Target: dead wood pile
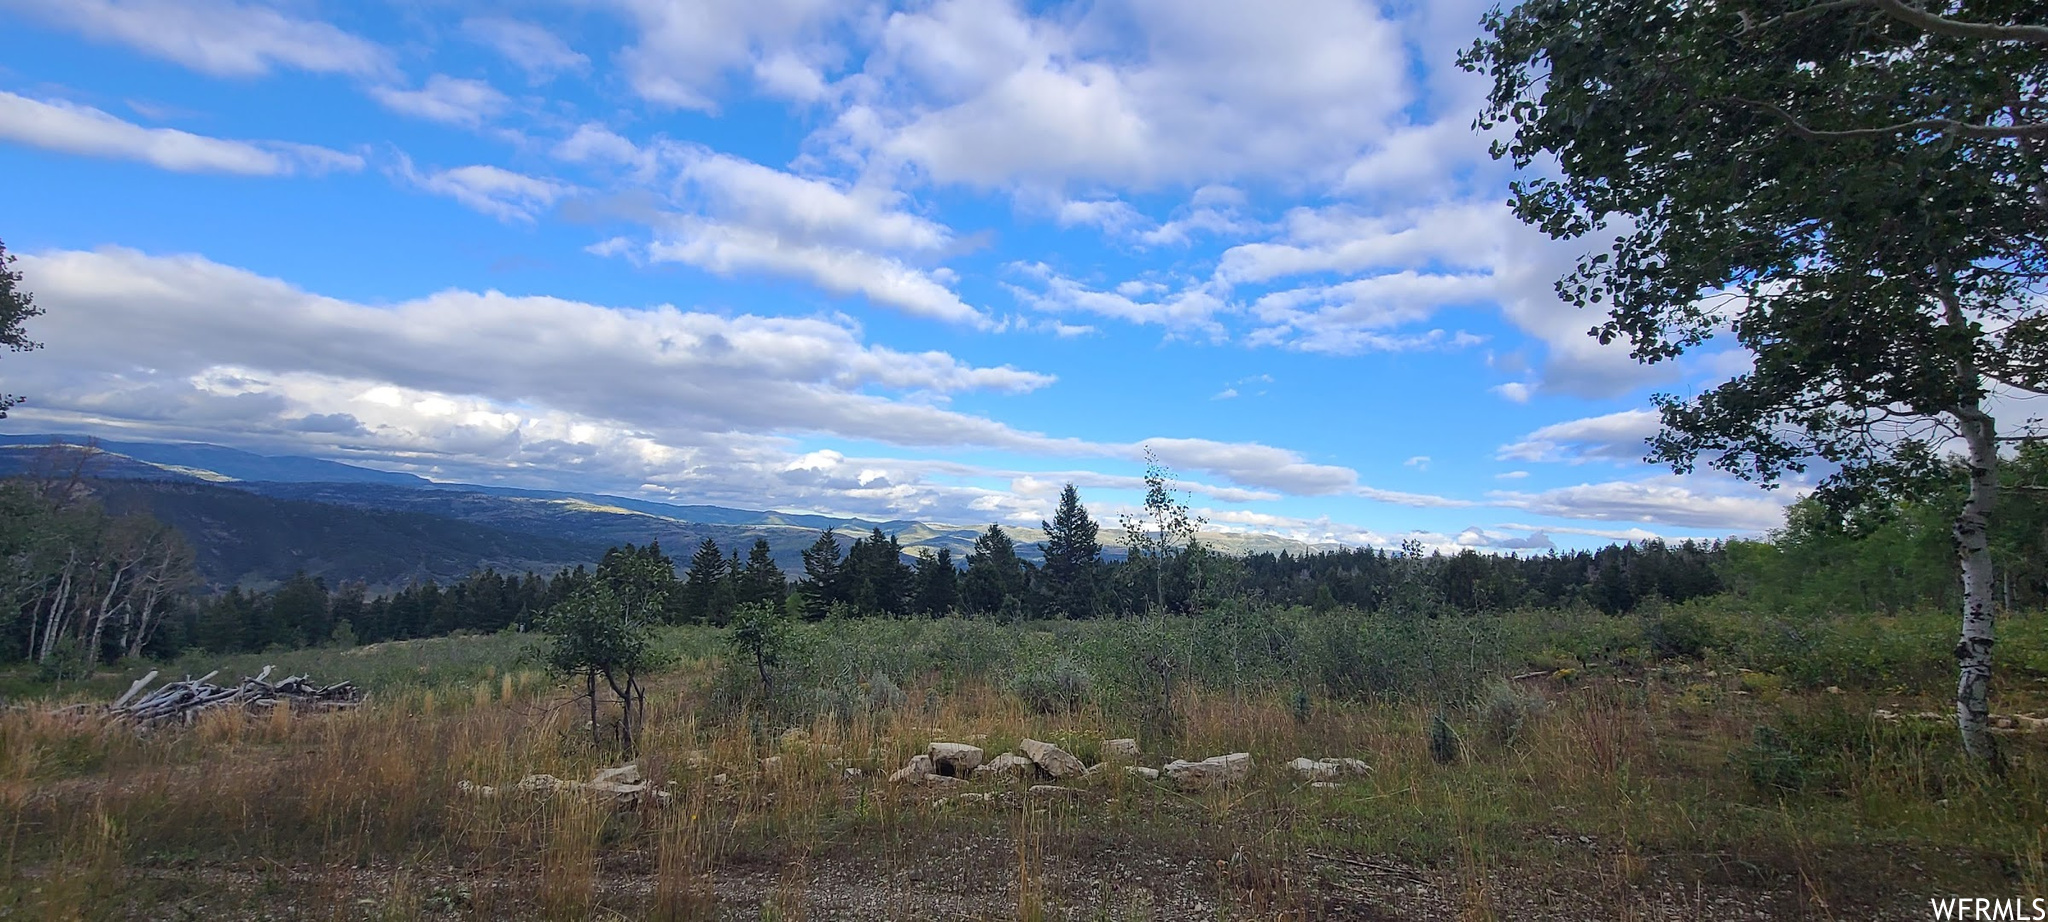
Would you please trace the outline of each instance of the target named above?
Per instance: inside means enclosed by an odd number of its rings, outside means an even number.
[[[282,704],[296,711],[321,711],[351,708],[364,701],[364,694],[349,681],[323,686],[313,683],[307,675],[291,676],[275,683],[266,681],[275,667],[266,666],[259,674],[228,686],[211,684],[218,670],[196,679],[168,682],[145,694],[139,694],[158,677],[155,670],[139,680],[107,709],[112,717],[148,726],[174,721],[191,722],[196,715],[215,708],[238,707],[251,712],[267,711]]]

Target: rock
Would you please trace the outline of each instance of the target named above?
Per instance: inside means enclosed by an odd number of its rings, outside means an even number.
[[[849,767],[844,769],[843,776],[849,780],[859,780],[865,777],[865,773],[862,769],[855,767]]]
[[[718,773],[713,776],[712,780],[715,785],[722,786],[729,786],[732,782],[730,776],[725,773]]]
[[[933,773],[927,773],[918,782],[926,785],[938,787],[956,787],[963,786],[967,783],[965,779]]]
[[[780,744],[785,747],[800,746],[808,743],[810,738],[808,732],[801,728],[791,728],[780,735],[779,740]]]
[[[932,742],[928,748],[927,757],[933,766],[932,773],[957,778],[967,778],[983,763],[984,752],[981,748],[967,744],[944,742]]]
[[[557,791],[578,790],[584,787],[583,783],[574,781],[566,781],[547,774],[534,774],[523,777],[514,787],[517,792],[528,794],[549,794]]]
[[[760,760],[760,770],[764,775],[773,776],[779,774],[783,765],[783,756],[770,756]]]
[[[933,763],[929,756],[924,754],[920,754],[913,757],[905,767],[891,774],[888,780],[892,783],[910,782],[915,783],[921,783],[927,775],[933,774]]]
[[[1176,760],[1166,765],[1162,772],[1181,789],[1188,791],[1203,790],[1239,782],[1247,777],[1252,767],[1252,760],[1249,753],[1234,753],[1226,755],[1211,757],[1198,762]]]
[[[1342,784],[1338,782],[1328,781],[1314,781],[1309,785],[1311,789],[1330,790],[1341,788]]]
[[[1336,777],[1342,771],[1336,763],[1326,760],[1311,760],[1305,757],[1298,757],[1289,763],[1289,768],[1297,777],[1311,781],[1326,781]]]
[[[983,764],[974,771],[974,778],[981,779],[1027,780],[1037,777],[1039,773],[1038,765],[1029,759],[1012,753],[1003,753]]]
[[[1342,774],[1357,776],[1367,775],[1373,772],[1372,766],[1360,759],[1345,757],[1337,757],[1319,760],[1325,763],[1335,764]]]
[[[932,807],[941,807],[956,803],[966,804],[971,803],[988,803],[994,801],[995,795],[982,792],[966,792],[960,794],[939,798],[932,801]]]
[[[1832,695],[1840,695],[1844,694],[1844,690],[1838,686],[1831,685],[1826,687],[1825,692]]]
[[[630,763],[614,768],[602,769],[595,774],[591,781],[592,785],[609,782],[625,785],[640,784],[643,780],[636,763]]]
[[[466,780],[457,782],[457,790],[465,795],[488,798],[497,796],[498,792],[494,786],[478,785]]]
[[[1031,786],[1029,790],[1032,794],[1042,796],[1064,798],[1072,798],[1080,796],[1085,793],[1080,789],[1050,784],[1039,784]]]
[[[1142,766],[1125,766],[1124,771],[1131,776],[1150,781],[1156,781],[1160,776],[1160,770]]]
[[[1052,744],[1027,738],[1019,743],[1018,749],[1048,775],[1055,779],[1062,779],[1081,776],[1086,773],[1086,767],[1079,759],[1062,749]]]
[[[1106,758],[1125,761],[1134,760],[1140,756],[1140,749],[1136,739],[1125,738],[1121,739],[1108,740],[1103,743],[1103,753]]]

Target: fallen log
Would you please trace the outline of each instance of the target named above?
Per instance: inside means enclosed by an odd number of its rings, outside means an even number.
[[[273,685],[265,681],[275,669],[268,665],[254,677],[245,677],[233,685],[213,685],[210,680],[220,673],[218,669],[198,679],[173,680],[137,697],[158,674],[152,670],[105,710],[110,717],[147,726],[175,720],[190,723],[197,714],[216,708],[238,706],[249,712],[266,711],[284,703],[296,711],[335,710],[358,706],[365,696],[349,681],[316,687],[307,675],[294,676]]]

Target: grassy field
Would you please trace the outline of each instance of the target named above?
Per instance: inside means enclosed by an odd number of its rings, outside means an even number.
[[[110,699],[150,664],[40,691],[0,713],[0,914],[10,918],[709,919],[1927,918],[1930,895],[2048,897],[2048,738],[2009,734],[2002,775],[1964,765],[1946,724],[1872,719],[1875,709],[1946,711],[1948,614],[1786,620],[1705,605],[1618,619],[1581,610],[1426,619],[1237,606],[1193,618],[997,625],[959,620],[808,624],[766,697],[712,629],[677,629],[664,638],[676,664],[654,680],[638,766],[666,799],[463,794],[459,782],[505,787],[534,772],[581,779],[619,759],[590,740],[584,710],[530,658],[531,638],[497,635],[154,664],[170,674],[254,674],[263,664],[372,689],[364,708],[336,715],[222,714],[144,735],[63,703]],[[933,740],[968,741],[996,754],[1027,736],[1059,743],[1092,764],[1108,738],[1138,737],[1146,766],[1245,750],[1256,764],[1245,784],[1194,794],[1108,770],[1061,797],[990,783],[964,789],[1000,795],[982,803],[884,779]],[[1999,713],[2041,713],[2048,695],[2048,622],[2020,616],[2002,624]],[[1374,770],[1334,789],[1313,788],[1285,768],[1294,757],[1359,757]],[[1432,753],[1433,724],[1456,741]]]

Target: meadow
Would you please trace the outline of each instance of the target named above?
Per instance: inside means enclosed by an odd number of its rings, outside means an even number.
[[[2048,737],[2009,733],[1997,769],[1967,764],[1947,722],[1875,719],[1875,711],[1945,711],[1953,687],[1949,612],[1797,617],[1748,611],[1722,598],[1610,617],[1587,609],[1423,616],[1226,603],[1197,616],[1088,621],[846,620],[799,625],[767,689],[715,627],[667,628],[635,762],[659,797],[528,796],[508,789],[531,773],[578,780],[622,761],[614,746],[593,741],[577,688],[542,671],[531,635],[508,633],[141,664],[54,684],[15,674],[0,722],[0,916],[36,919],[890,919],[1925,918],[1933,895],[2048,897]],[[885,779],[933,740],[975,743],[994,756],[1026,736],[1059,744],[1092,765],[1107,738],[1138,738],[1143,765],[1249,751],[1255,767],[1244,783],[1197,793],[1107,770],[1056,796],[986,781],[963,787],[990,799]],[[338,714],[220,712],[144,734],[74,704],[109,701],[143,672],[253,674],[265,665],[371,689],[364,707]],[[2021,615],[2002,622],[1998,713],[2048,712],[2048,619]],[[1285,767],[1295,757],[1358,757],[1373,769],[1334,788],[1313,787]],[[461,782],[500,788],[492,798],[462,791]]]

